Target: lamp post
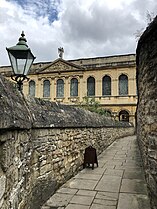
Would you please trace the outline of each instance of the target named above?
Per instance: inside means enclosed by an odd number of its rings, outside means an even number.
[[[28,82],[29,78],[28,79],[27,75],[30,69],[31,65],[32,65],[35,58],[27,44],[26,45],[27,40],[26,40],[24,32],[22,31],[21,37],[19,38],[19,42],[14,46],[6,49],[8,52],[9,57],[12,69],[13,69],[13,74],[11,77],[11,79],[17,82],[17,84],[18,90],[22,91],[23,85],[24,80],[27,80]]]

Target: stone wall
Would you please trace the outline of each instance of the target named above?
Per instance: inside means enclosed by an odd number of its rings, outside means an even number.
[[[152,208],[157,209],[157,29],[156,31],[157,25],[157,18],[152,22],[140,38],[137,49],[137,65],[138,97],[137,120],[137,131],[138,139],[141,151],[143,158],[144,166],[146,173],[146,178],[148,185],[152,204]]]
[[[0,76],[0,119],[0,208],[5,209],[40,209],[40,206],[53,194],[55,190],[72,176],[76,174],[82,167],[84,150],[87,146],[92,145],[97,149],[97,154],[101,153],[104,149],[116,139],[125,136],[134,134],[134,129],[130,124],[117,122],[98,116],[98,115],[85,110],[41,100],[36,98],[26,98],[9,82]]]

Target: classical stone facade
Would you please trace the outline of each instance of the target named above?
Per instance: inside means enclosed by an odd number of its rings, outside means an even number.
[[[135,125],[135,115],[137,102],[136,81],[136,73],[135,54],[130,54],[126,55],[123,55],[104,57],[91,58],[72,60],[67,61],[61,58],[55,60],[55,61],[47,63],[38,63],[34,64],[29,74],[30,81],[23,84],[25,85],[23,90],[25,95],[29,95],[48,100],[71,105],[77,105],[84,100],[85,96],[91,99],[93,98],[100,103],[102,107],[116,119],[118,120],[122,120],[131,122]],[[8,67],[0,67],[0,72],[6,76],[10,76],[11,69]]]
[[[146,178],[150,194],[152,206],[153,209],[157,209],[157,29],[156,31],[157,25],[157,16],[143,34],[140,39],[138,43],[137,52],[137,70],[138,92],[138,97],[137,120],[137,134],[140,147],[143,158],[144,166],[146,173]]]
[[[117,138],[134,134],[134,127],[130,126],[130,124],[125,122],[117,122],[82,109],[60,104],[29,97],[29,98],[24,97],[12,84],[0,76],[0,118],[1,116],[0,125],[0,209],[40,209],[40,207],[54,192],[57,188],[78,171],[82,167],[83,159],[83,154],[86,147],[92,144],[97,150],[98,154],[100,153]]]

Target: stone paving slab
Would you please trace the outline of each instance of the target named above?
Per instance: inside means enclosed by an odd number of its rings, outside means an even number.
[[[74,194],[65,194],[57,193],[55,194],[48,200],[46,204],[48,205],[46,206],[56,207],[63,206],[67,206],[71,199],[72,199],[73,195]]]
[[[56,193],[60,193],[71,194],[76,194],[78,190],[78,189],[65,188],[64,186],[64,188],[60,188],[59,191],[58,189]]]
[[[123,178],[121,187],[120,192],[125,193],[131,193],[142,194],[146,194],[147,196],[147,187],[146,183],[142,180],[136,179],[124,179]]]
[[[90,196],[94,197],[96,195],[96,191],[86,190],[79,190],[77,193],[77,195],[81,195]]]
[[[93,202],[95,204],[97,204],[105,206],[116,206],[117,205],[117,201],[115,200],[109,200],[99,199],[95,198]]]
[[[144,181],[145,181],[145,179],[144,174],[142,170],[138,171],[140,170],[137,171],[133,170],[134,171],[130,170],[125,170],[124,173],[123,179],[140,179]]]
[[[121,181],[122,177],[116,176],[114,174],[114,177],[110,175],[104,175],[98,183],[98,184],[95,189],[95,190],[100,191],[116,192],[119,192],[120,188]]]
[[[81,205],[77,204],[70,204],[64,209],[90,209],[90,206]]]
[[[105,169],[103,168],[97,167],[99,168],[94,168],[94,170],[93,170],[90,168],[86,168],[81,171],[80,172],[80,173],[91,174],[98,174],[102,175],[104,173]]]
[[[89,174],[85,173],[81,173],[77,174],[74,178],[77,179],[87,179],[88,181],[88,179],[92,180],[96,180],[96,181],[100,179],[102,175],[100,174],[96,174],[92,173],[94,174],[87,173]]]
[[[76,195],[74,196],[73,197],[70,201],[70,203],[80,204],[81,206],[81,204],[84,205],[90,206],[94,198],[95,197],[89,196]]]
[[[109,200],[118,200],[118,196],[119,194],[118,193],[106,192],[97,192],[96,196],[94,197],[98,199]]]
[[[123,162],[119,160],[120,161],[116,161],[112,160],[112,161],[105,164],[106,165],[113,166],[111,165],[115,166],[119,165],[117,166],[122,166],[123,164]]]
[[[120,165],[122,166],[117,165],[113,168],[115,169],[119,169],[122,170],[120,169],[125,170],[134,170],[134,171],[138,170],[142,170],[143,173],[143,168],[141,166],[131,165]]]
[[[110,169],[108,167],[104,173],[104,175],[108,175],[115,176],[122,177],[124,172],[125,171],[121,170]]]
[[[119,199],[118,208],[116,209],[150,209],[150,207],[149,200],[147,195],[137,194],[129,194],[121,193],[119,197]]]
[[[97,181],[95,180],[89,180],[85,179],[87,180],[81,179],[74,179],[70,181],[68,181],[65,185],[65,187],[80,189],[83,189],[94,190],[95,186],[97,185]]]
[[[106,163],[103,167],[104,171],[106,170],[104,169],[113,169],[117,166],[113,165],[109,165],[111,164],[106,165]]]
[[[41,209],[150,209],[150,205],[149,200],[147,194],[148,194],[140,154],[135,136],[131,136],[123,138],[117,140],[102,153],[98,157],[99,168],[95,167],[93,171],[91,168],[86,168],[81,171],[74,177],[65,183],[44,205]]]
[[[116,206],[108,206],[96,204],[91,204],[93,205],[89,208],[92,209],[116,209]],[[80,209],[82,209],[81,207]]]

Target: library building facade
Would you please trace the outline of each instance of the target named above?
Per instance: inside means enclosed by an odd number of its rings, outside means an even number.
[[[27,96],[28,95],[40,98],[51,101],[65,104],[78,106],[85,98],[92,99],[100,104],[101,108],[104,108],[108,114],[116,120],[125,121],[135,124],[135,118],[137,102],[136,73],[136,61],[135,54],[128,54],[124,55],[120,55],[103,57],[88,58],[84,58],[72,60],[65,60],[61,57],[51,62],[42,62],[33,64],[28,76],[30,81],[24,83],[23,89],[23,93]],[[11,71],[11,67],[4,66],[0,68],[0,73],[9,78],[10,80]]]

